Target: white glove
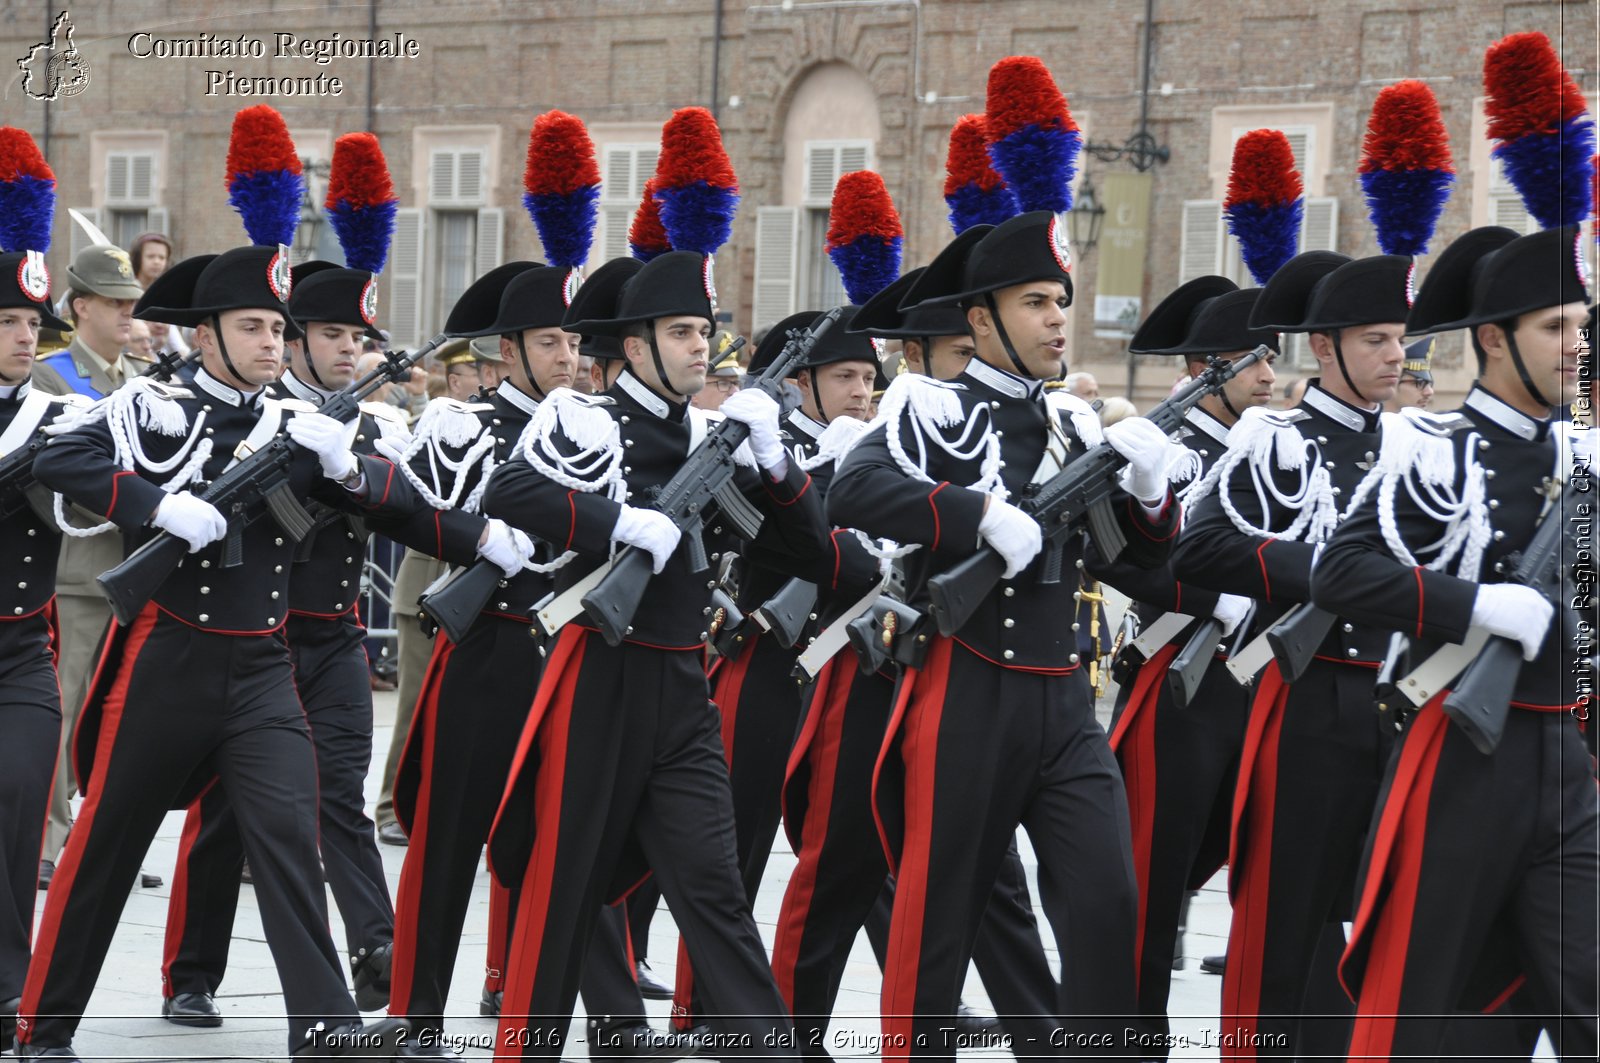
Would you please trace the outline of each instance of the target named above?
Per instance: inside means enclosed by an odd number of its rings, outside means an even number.
[[[522,570],[524,560],[531,558],[533,551],[533,543],[530,537],[521,531],[511,527],[498,518],[488,518],[484,542],[477,549],[478,555],[500,567],[508,578],[515,576]]]
[[[210,503],[188,492],[181,492],[165,496],[158,506],[150,524],[188,542],[192,554],[224,537],[227,531],[227,522],[222,513]]]
[[[1142,417],[1128,417],[1109,426],[1104,431],[1105,439],[1118,453],[1128,459],[1128,464],[1122,475],[1123,487],[1141,502],[1154,504],[1163,500],[1169,488],[1166,472],[1171,445],[1165,434],[1150,421]]]
[[[623,505],[611,536],[613,540],[636,546],[651,553],[653,561],[653,573],[660,574],[681,538],[681,532],[669,517],[657,510]]]
[[[301,412],[289,419],[285,426],[286,434],[297,444],[317,454],[324,475],[331,480],[342,481],[350,477],[358,468],[357,459],[345,441],[346,427],[337,421],[321,413]]]
[[[1232,635],[1248,612],[1252,604],[1252,598],[1226,593],[1221,593],[1212,613],[1213,617],[1222,623],[1224,637]]]
[[[1009,579],[1017,575],[1042,549],[1042,530],[1037,521],[996,494],[992,494],[979,526],[979,534],[1005,559],[1007,567],[1003,577]]]
[[[720,411],[725,417],[746,424],[750,430],[749,442],[751,451],[760,467],[766,470],[776,469],[786,460],[787,454],[781,441],[779,426],[779,408],[775,400],[761,390],[753,388],[736,392],[723,402]]]
[[[1517,584],[1482,584],[1476,593],[1471,616],[1472,625],[1521,643],[1525,661],[1532,661],[1537,656],[1552,620],[1554,609],[1545,596],[1532,588]]]

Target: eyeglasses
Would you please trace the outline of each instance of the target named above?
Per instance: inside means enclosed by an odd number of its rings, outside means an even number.
[[[707,386],[726,393],[730,393],[739,390],[739,383],[736,379],[711,377],[707,379]]]
[[[1430,388],[1434,388],[1434,382],[1431,374],[1410,374],[1402,375],[1401,379],[1401,383],[1409,384],[1419,389]]]

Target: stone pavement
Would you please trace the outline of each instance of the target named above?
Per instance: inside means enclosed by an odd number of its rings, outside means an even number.
[[[144,865],[165,877],[166,887],[132,890],[117,937],[74,1044],[86,1060],[282,1059],[286,1040],[281,990],[264,938],[252,888],[243,887],[227,976],[218,998],[226,1019],[221,1029],[182,1029],[161,1020],[159,976],[168,897],[183,815],[170,813]],[[1216,1059],[1215,1036],[1221,979],[1198,971],[1199,957],[1223,951],[1228,923],[1226,896],[1220,874],[1195,900],[1184,945],[1184,971],[1174,974],[1171,1008],[1174,1035],[1188,1038],[1188,1045],[1174,1050],[1173,1059]],[[465,1058],[490,1058],[496,1022],[478,1016],[488,899],[488,878],[481,866],[450,996],[449,1034],[462,1040]],[[860,937],[846,972],[828,1047],[838,1057],[871,1056],[877,1031],[879,972],[864,937]],[[755,919],[770,948],[782,896],[795,861],[781,832],[755,907]],[[652,924],[649,953],[656,975],[671,985],[678,935],[664,906]],[[395,694],[376,695],[376,766],[368,780],[368,799],[374,801],[393,721]],[[392,890],[397,882],[405,850],[380,844]],[[969,973],[963,998],[976,1008],[987,1010],[989,1002],[976,976]],[[565,1055],[569,1060],[586,1057],[581,1010]],[[1005,1051],[963,1050],[961,1059],[1012,1058]],[[667,1002],[646,1002],[658,1026],[666,1027]],[[1037,865],[1024,834],[1022,852],[1031,878]],[[335,942],[344,942],[337,910],[329,899]],[[1058,956],[1041,912],[1040,918],[1052,964]]]

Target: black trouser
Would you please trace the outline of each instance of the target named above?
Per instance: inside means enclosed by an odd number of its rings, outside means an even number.
[[[801,692],[791,673],[797,652],[785,648],[773,637],[758,632],[749,639],[737,657],[720,659],[710,677],[712,698],[721,715],[721,739],[727,759],[732,791],[738,856],[747,899],[753,907],[780,824],[785,771],[800,719]],[[685,945],[680,939],[672,1013],[675,1025],[682,1030],[697,1025],[703,1006],[695,989],[693,964]]]
[[[569,624],[556,642],[523,738],[490,851],[498,878],[519,880],[520,891],[497,1051],[504,1057],[559,1058],[578,990],[582,957],[603,903],[620,895],[647,866],[653,870],[693,956],[718,1047],[707,1054],[792,1056],[784,1005],[775,987],[739,874],[730,787],[718,728],[698,650],[666,650],[632,644],[611,648],[593,633]]]
[[[317,844],[317,773],[311,737],[294,689],[288,649],[282,636],[224,636],[191,628],[150,606],[130,626],[109,692],[104,699],[88,793],[49,892],[23,999],[18,1037],[39,1047],[68,1044],[94,988],[141,861],[165,815],[195,777],[214,774],[234,810],[254,878],[267,942],[277,967],[289,1017],[289,1050],[301,1046],[317,1021],[331,1028],[359,1019],[331,936]]]
[[[481,852],[495,816],[542,665],[529,624],[485,614],[474,622],[458,646],[439,635],[424,681],[396,785],[396,814],[410,835],[396,896],[395,945],[391,970],[390,1015],[410,1017],[417,1031],[441,1025]]]
[[[1211,664],[1191,703],[1180,710],[1172,700],[1166,669],[1182,644],[1174,643],[1160,649],[1124,687],[1110,742],[1125,781],[1131,822],[1135,872],[1139,882],[1138,975],[1139,1018],[1134,1024],[1146,1059],[1167,1058],[1169,1051],[1167,1006],[1180,921],[1188,891],[1200,888],[1227,860],[1234,790],[1250,697],[1218,661]]]
[[[882,675],[862,676],[853,655],[846,652],[826,665],[812,688],[800,741],[792,758],[785,793],[786,826],[798,859],[780,910],[772,958],[774,974],[795,1018],[797,1044],[807,1058],[828,1058],[827,1028],[854,939],[864,926],[881,969],[885,961],[894,890],[872,808],[872,778],[891,710],[894,685]],[[1017,1053],[1044,1050],[1056,1008],[1055,982],[1045,959],[1021,861],[1013,840],[1004,860],[973,949],[973,961]]]
[[[0,622],[0,736],[0,850],[0,1003],[21,996],[29,964],[44,823],[50,794],[62,721],[49,618],[45,610],[31,616]]]
[[[890,832],[899,841],[895,898],[881,1007],[885,1057],[955,1057],[956,1045],[947,1032],[980,923],[1019,823],[1027,829],[1039,859],[1040,900],[1058,943],[1062,966],[1058,1019],[1042,1052],[1103,1056],[1122,1054],[1120,1037],[1135,1004],[1134,945],[1137,894],[1129,848],[1129,824],[1121,779],[1096,717],[1087,679],[1078,668],[1064,674],[1037,674],[998,667],[947,639],[933,641],[924,667],[903,677],[883,759],[897,759],[904,767],[900,821]],[[884,777],[880,769],[879,820],[886,821]]]
[[[296,689],[310,727],[317,758],[321,853],[328,883],[344,924],[349,955],[357,957],[393,940],[394,914],[371,820],[365,814],[364,782],[372,760],[373,711],[363,629],[353,616],[322,618],[291,614],[286,628]],[[194,992],[215,993],[225,972],[245,856],[236,821],[223,789],[213,787],[189,808],[180,845],[170,901],[162,970],[163,994],[168,997]]]

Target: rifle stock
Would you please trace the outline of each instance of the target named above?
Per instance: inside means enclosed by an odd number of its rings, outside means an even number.
[[[1442,709],[1482,754],[1492,754],[1503,736],[1513,695],[1524,663],[1520,644],[1504,637],[1492,637],[1443,702]]]
[[[810,619],[817,598],[817,588],[815,584],[796,578],[791,578],[754,612],[755,619],[765,629],[771,632],[780,645],[786,649],[794,647],[802,635]]]
[[[186,542],[174,536],[162,534],[147,541],[120,563],[97,577],[96,581],[109,602],[116,621],[123,626],[131,624],[171,572],[180,563],[187,552]]]
[[[1266,637],[1285,681],[1291,683],[1299,680],[1337,620],[1335,614],[1307,602],[1298,606],[1282,618],[1267,632]]]
[[[1180,709],[1185,708],[1191,703],[1217,650],[1222,634],[1222,623],[1214,618],[1205,618],[1198,626],[1168,667],[1168,676],[1174,705]]]
[[[428,587],[418,598],[418,607],[452,643],[459,644],[477,617],[489,602],[504,576],[503,570],[492,562],[480,558],[460,570],[436,590]]]
[[[749,435],[747,424],[726,418],[715,425],[657,496],[654,508],[670,517],[682,532],[698,541],[699,528],[706,510],[733,476],[733,454]],[[581,600],[585,611],[610,645],[617,646],[628,631],[653,571],[647,554],[631,544],[618,552],[611,572]],[[772,364],[747,387],[755,387],[776,398],[783,379],[802,363],[814,345],[840,317],[840,308],[834,308],[805,330],[795,330]]]

